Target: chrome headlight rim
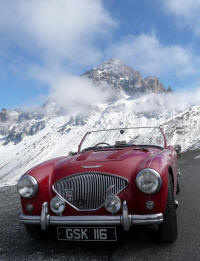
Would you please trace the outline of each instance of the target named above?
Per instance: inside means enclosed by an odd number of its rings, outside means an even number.
[[[23,175],[19,180],[17,185],[17,189],[19,194],[22,198],[29,199],[33,198],[37,194],[39,186],[38,187],[38,183],[36,179],[37,178],[32,177],[34,176],[28,175]],[[31,181],[31,182],[33,186],[33,193],[29,196],[25,196],[21,193],[20,192],[19,185],[22,180],[24,180],[25,179],[29,179],[27,180]]]
[[[146,169],[142,169],[137,175],[136,180],[136,184],[139,190],[144,193],[150,195],[152,195],[156,193],[161,189],[162,185],[162,179],[160,174],[154,169],[148,168],[144,168]],[[158,183],[157,187],[154,191],[150,192],[147,192],[141,188],[138,181],[141,175],[142,175],[147,172],[148,172],[149,172],[153,174],[157,179]],[[147,175],[146,173],[145,175]]]

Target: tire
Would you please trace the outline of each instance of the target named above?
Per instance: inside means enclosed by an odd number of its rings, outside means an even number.
[[[159,227],[160,237],[163,242],[171,243],[175,241],[177,238],[177,224],[176,211],[174,195],[173,188],[173,184],[171,175],[169,175],[168,186],[167,204],[166,207],[164,215],[164,219],[163,223],[159,225]]]
[[[41,230],[41,229],[39,225],[29,225],[25,224],[24,227],[25,225],[25,229],[28,235],[32,238],[36,240],[43,239],[47,238],[48,233],[45,230],[45,232]]]
[[[177,181],[177,187],[176,194],[179,194],[180,192],[180,188],[179,181]]]

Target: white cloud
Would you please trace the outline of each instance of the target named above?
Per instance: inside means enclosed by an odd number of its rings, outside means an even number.
[[[180,25],[183,26],[189,26],[196,35],[200,36],[200,15],[199,17],[200,9],[200,0],[164,0],[162,3],[164,8],[166,12],[170,13],[175,16],[178,20]]]
[[[0,1],[0,34],[1,38],[6,37],[10,42],[18,44],[22,48],[31,51],[45,59],[51,59],[68,60],[80,64],[92,63],[97,61],[101,55],[100,51],[96,49],[94,43],[97,37],[107,33],[115,24],[109,13],[103,7],[101,0],[78,0],[74,1],[68,0],[17,0],[7,0],[5,1]]]
[[[142,34],[138,36],[131,36],[123,40],[119,43],[112,46],[109,50],[109,54],[116,58],[122,59],[122,60],[135,68],[146,75],[166,76],[171,74],[176,77],[181,77],[194,75],[198,73],[198,69],[200,64],[200,57],[194,54],[190,48],[185,48],[181,46],[177,45],[164,45],[160,43],[155,34]]]
[[[7,67],[8,57],[14,57],[10,59],[10,66],[14,70],[18,70],[20,74],[27,74],[50,87],[50,97],[57,101],[59,105],[69,109],[79,108],[80,110],[91,103],[104,100],[105,96],[100,93],[90,82],[83,79],[72,76],[73,68],[77,66],[90,66],[98,63],[102,56],[102,52],[98,45],[99,40],[110,38],[109,33],[116,25],[109,12],[105,9],[101,0],[16,0],[0,1],[0,37],[2,40],[0,43],[0,53],[4,52],[4,59]]]
[[[110,37],[110,33],[116,24],[111,15],[104,7],[101,0],[16,0],[0,1],[0,56],[6,56],[5,63],[11,63],[12,68],[20,70],[24,74],[29,72],[32,77],[47,84],[50,88],[50,97],[54,97],[63,106],[69,108],[73,108],[78,104],[85,108],[88,104],[105,100],[107,96],[95,88],[89,81],[72,76],[70,66],[85,65],[91,66],[98,64],[104,55],[103,51],[98,47],[98,41]],[[170,75],[182,77],[185,76],[193,76],[197,75],[200,64],[200,57],[194,54],[190,48],[185,48],[178,45],[174,45],[166,46],[160,43],[155,34],[142,34],[138,36],[131,36],[118,43],[111,46],[107,52],[107,56],[121,59],[138,70],[147,75],[165,76]],[[169,0],[166,6],[170,11],[179,10],[176,14],[179,18],[181,14],[189,21],[192,19],[192,15],[186,14],[188,8],[185,3],[177,0]],[[29,68],[25,72],[25,67]]]
[[[61,108],[71,113],[88,112],[90,106],[99,103],[103,103],[107,101],[112,95],[111,90],[107,89],[94,86],[92,82],[89,79],[69,74],[64,71],[60,67],[48,68],[35,67],[32,71],[32,77],[36,78],[45,83],[49,86],[51,90],[48,99],[53,101]]]
[[[159,114],[170,113],[174,114],[182,112],[187,109],[195,105],[200,105],[200,87],[197,88],[189,91],[185,90],[186,91],[178,91],[173,93],[161,94],[148,94],[137,99],[135,101],[130,108],[133,111],[140,114],[143,113],[154,113]]]
[[[57,104],[68,111],[75,113],[79,112],[88,111],[89,107],[87,106],[91,105],[104,102],[109,98],[109,92],[101,91],[102,90],[97,88],[87,79],[81,79],[80,77],[70,76],[71,75],[65,76],[62,75],[58,76],[57,74],[57,77],[53,79],[50,83],[52,87],[52,89],[50,97],[51,98],[57,102]]]

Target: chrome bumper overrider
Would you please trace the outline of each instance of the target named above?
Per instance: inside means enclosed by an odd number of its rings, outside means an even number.
[[[48,203],[46,202],[43,203],[42,208],[41,216],[32,216],[21,214],[19,218],[21,223],[26,224],[40,225],[42,230],[47,230],[50,225],[110,225],[123,226],[124,230],[128,232],[132,225],[144,225],[159,224],[163,222],[163,214],[161,213],[156,214],[140,215],[132,215],[128,213],[128,208],[125,200],[122,207],[122,215],[104,216],[50,216],[48,213]]]

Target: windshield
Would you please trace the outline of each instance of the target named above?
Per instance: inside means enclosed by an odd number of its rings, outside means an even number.
[[[102,130],[87,132],[83,139],[82,140],[79,146],[79,151],[94,147],[98,149],[98,148],[107,147],[119,147],[137,145],[154,146],[158,146],[164,148],[166,144],[165,143],[165,138],[161,128],[157,127],[135,127],[131,128],[122,128]]]

